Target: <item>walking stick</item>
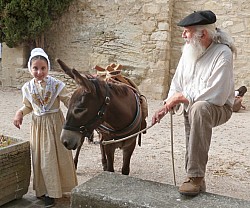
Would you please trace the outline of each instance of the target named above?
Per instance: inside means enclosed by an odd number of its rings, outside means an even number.
[[[174,157],[174,153],[173,142],[174,144],[173,139],[173,113],[174,113],[172,109],[170,112],[170,120],[171,130],[170,134],[171,142],[171,150],[172,166],[173,176],[174,182],[175,187],[176,185],[176,179],[175,168]]]

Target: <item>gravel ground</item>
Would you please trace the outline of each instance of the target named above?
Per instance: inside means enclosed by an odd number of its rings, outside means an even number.
[[[245,104],[247,109],[233,114],[232,118],[225,124],[218,127],[214,128],[206,174],[207,192],[248,200],[250,201],[250,196],[249,192],[250,186],[250,143],[249,139],[250,121],[250,112],[248,109],[249,104],[246,98]],[[142,135],[142,147],[137,146],[132,157],[131,164],[131,176],[163,183],[173,184],[173,176],[171,154],[170,131],[170,118],[167,114],[160,123],[148,130],[146,135]],[[0,134],[22,139],[28,141],[30,136],[29,129],[30,117],[29,115],[24,118],[24,122],[20,130],[16,128],[12,123],[15,112],[21,105],[21,91],[13,88],[0,88],[0,95],[1,99],[0,108]],[[89,179],[102,172],[101,160],[99,146],[94,144],[84,143],[80,155],[77,173],[79,184],[83,183]],[[182,183],[185,177],[184,165],[185,143],[183,117],[174,115],[173,120],[174,124],[174,155],[176,178],[177,187]],[[149,124],[152,115],[162,104],[160,100],[154,100],[148,99],[149,109]],[[121,164],[122,160],[121,151],[117,148],[115,160],[115,172],[121,172]],[[34,194],[31,183],[28,194]],[[64,114],[67,110],[63,107]],[[93,139],[98,140],[97,136]]]

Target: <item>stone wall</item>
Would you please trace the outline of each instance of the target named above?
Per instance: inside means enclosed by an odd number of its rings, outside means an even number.
[[[104,67],[111,63],[118,63],[123,65],[126,74],[138,84],[140,89],[147,97],[156,98],[164,98],[167,92],[171,79],[179,60],[181,52],[181,47],[184,43],[181,37],[182,28],[177,27],[176,23],[185,16],[191,12],[196,10],[211,9],[217,14],[217,26],[232,34],[238,49],[238,55],[234,63],[234,67],[236,87],[243,85],[250,86],[250,80],[249,71],[250,63],[248,63],[247,58],[250,54],[250,35],[249,31],[250,23],[250,14],[249,16],[250,3],[246,0],[230,0],[212,1],[200,0],[197,1],[191,0],[92,0],[75,0],[65,14],[58,21],[57,20],[46,34],[46,45],[45,49],[51,59],[53,71],[59,71],[59,65],[55,62],[55,58],[60,58],[71,67],[73,67],[80,71],[94,72],[93,67],[97,65]],[[20,76],[14,76],[17,72],[16,68],[21,68],[21,65],[17,66],[13,63],[18,59],[8,59],[13,52],[5,52],[11,49],[3,47],[3,55],[7,53],[6,60],[3,60],[2,78],[1,79],[4,85],[10,85],[16,86],[19,78],[19,86],[22,81]]]
[[[18,81],[20,82],[23,80],[17,80],[16,74],[16,70],[19,68],[27,67],[26,66],[27,64],[28,50],[26,46],[22,46],[15,48],[9,48],[4,44],[3,43],[2,58],[0,70],[0,84],[3,86],[11,86],[16,87]],[[23,79],[22,76],[21,79]]]
[[[126,74],[139,85],[144,94],[152,95],[156,98],[159,98],[166,93],[166,87],[162,87],[168,84],[170,56],[169,47],[171,39],[170,30],[171,30],[172,0],[108,0],[83,1],[77,0],[72,5],[67,13],[58,21],[53,26],[46,36],[47,50],[51,55],[52,59],[58,57],[63,60],[70,66],[82,71],[90,71],[96,64],[104,67],[111,63],[123,64]],[[58,70],[58,65],[54,64],[54,69]]]

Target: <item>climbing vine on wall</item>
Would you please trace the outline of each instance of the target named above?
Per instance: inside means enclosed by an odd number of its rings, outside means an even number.
[[[59,18],[66,11],[70,4],[73,0],[0,0],[0,42],[5,42],[8,47],[12,48],[20,44],[24,43],[30,45],[30,46],[43,47],[44,41],[44,32],[49,28],[53,21]]]

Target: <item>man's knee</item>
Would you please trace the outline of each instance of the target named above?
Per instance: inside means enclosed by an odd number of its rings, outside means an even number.
[[[209,113],[209,109],[211,104],[209,102],[205,101],[199,101],[195,102],[191,107],[190,110],[190,114],[193,115],[205,115]]]

